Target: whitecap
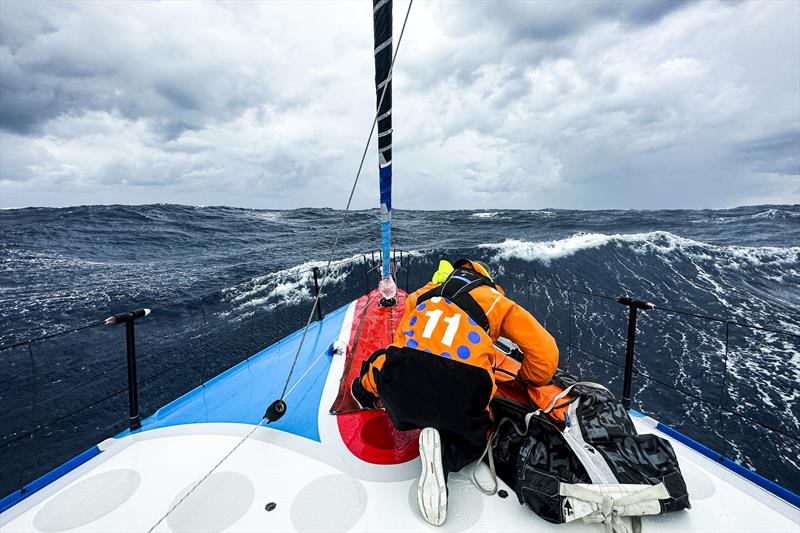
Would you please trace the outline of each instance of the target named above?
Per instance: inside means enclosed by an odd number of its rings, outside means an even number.
[[[765,219],[788,218],[797,218],[800,214],[791,211],[787,211],[774,208],[770,208],[765,211],[754,214],[743,218],[754,219]]]
[[[496,259],[509,259],[516,258],[531,261],[537,261],[548,263],[553,260],[569,256],[586,249],[596,248],[609,243],[612,237],[604,234],[586,233],[580,233],[564,239],[551,241],[533,242],[514,239],[507,239],[501,243],[491,244],[480,244],[479,248],[497,250]]]
[[[280,211],[260,211],[255,213],[256,218],[271,222],[278,221],[283,218],[283,213]]]
[[[544,217],[548,218],[556,215],[553,211],[545,210],[529,210],[527,213],[530,215]]]
[[[272,309],[285,305],[293,305],[312,298],[311,286],[313,282],[313,268],[318,268],[321,274],[320,283],[324,283],[323,288],[323,293],[333,286],[343,283],[350,270],[350,264],[361,259],[363,255],[356,255],[351,257],[331,262],[330,267],[325,275],[326,261],[311,261],[294,266],[290,268],[255,277],[249,282],[223,290],[223,294],[229,298],[237,307],[241,311],[248,308],[266,306],[267,309]]]
[[[731,215],[725,216],[714,216],[709,219],[708,222],[719,224],[739,223],[744,220],[771,220],[796,218],[800,217],[800,213],[796,212],[774,208],[770,208],[753,214],[736,216]],[[698,223],[705,223],[705,220],[692,221]]]
[[[566,238],[549,241],[534,242],[515,239],[508,239],[500,243],[481,244],[478,248],[497,250],[496,259],[510,259],[515,258],[530,261],[538,261],[548,264],[552,261],[573,255],[581,251],[600,247],[611,244],[631,246],[633,251],[637,253],[655,252],[661,254],[667,254],[678,250],[695,259],[711,259],[721,254],[733,260],[732,266],[742,263],[762,265],[767,263],[788,264],[800,264],[800,247],[754,247],[715,245],[693,240],[664,231],[654,231],[645,233],[622,234],[578,233]]]

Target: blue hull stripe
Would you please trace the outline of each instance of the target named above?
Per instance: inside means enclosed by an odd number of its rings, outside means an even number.
[[[30,483],[0,500],[0,513],[4,512],[18,503],[50,484],[101,453],[101,451],[96,445]]]
[[[184,424],[221,423],[257,424],[261,419],[266,406],[279,397],[302,334],[301,329],[210,380],[204,385],[171,402],[151,416],[142,421],[142,431]],[[329,347],[338,338],[348,305],[327,314],[323,321],[312,323],[297,362],[297,368],[286,396],[287,411],[284,417],[269,427],[298,435],[319,442],[318,412],[323,389],[332,360],[328,352]],[[126,436],[129,431],[124,431],[118,437]]]
[[[185,394],[160,409],[153,415],[142,420],[142,428],[136,432],[177,425],[213,422],[255,424],[260,421],[266,406],[279,396],[283,385],[283,376],[287,375],[302,333],[301,329]],[[318,412],[323,388],[331,365],[330,346],[339,336],[348,305],[327,314],[322,322],[312,323],[297,364],[298,368],[307,369],[293,376],[286,398],[287,412],[283,418],[269,427],[298,435],[319,442]],[[95,446],[0,500],[0,514],[101,453],[99,447]],[[126,429],[115,437],[121,438],[131,434]]]
[[[767,491],[795,506],[800,508],[800,496],[729,459],[672,428],[656,421],[656,429],[696,451],[717,463],[741,476]],[[639,417],[646,416],[632,409],[630,411],[632,415]]]

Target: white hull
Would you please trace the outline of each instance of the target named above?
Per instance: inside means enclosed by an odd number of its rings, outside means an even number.
[[[309,371],[295,392],[302,396],[308,378],[324,380],[317,410],[319,441],[274,427],[261,427],[162,521],[158,521],[252,429],[254,424],[217,422],[176,424],[155,428],[105,441],[99,446],[102,452],[0,515],[2,532],[61,531],[101,532],[122,531],[155,531],[238,531],[428,531],[435,529],[422,519],[416,503],[417,480],[420,470],[419,458],[397,465],[374,465],[355,457],[344,443],[335,417],[328,412],[339,386],[344,360],[343,355],[311,357],[321,369],[317,378]],[[646,418],[633,417],[640,433],[652,432],[670,440],[678,456],[688,488],[692,510],[642,518],[645,531],[716,531],[721,532],[800,531],[800,510],[654,428]],[[449,504],[444,530],[485,531],[602,531],[601,525],[578,522],[562,525],[549,524],[518,503],[514,493],[500,481],[500,487],[508,491],[508,497],[484,496],[468,479],[468,469],[451,476]],[[308,349],[320,355],[335,339],[348,343],[355,303],[345,311],[330,314],[323,322],[341,321],[320,330]],[[272,346],[248,362],[246,374],[249,384],[274,373],[269,361],[279,359]],[[196,393],[210,399],[225,380],[219,379]],[[183,399],[182,407],[170,407],[171,413],[195,405]],[[243,372],[232,372],[227,379],[242,379]],[[251,394],[249,387],[240,387],[241,394]],[[271,502],[277,504],[270,512],[264,508]],[[264,404],[259,402],[255,410],[263,412]]]

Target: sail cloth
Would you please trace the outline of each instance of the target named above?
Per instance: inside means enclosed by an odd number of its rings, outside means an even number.
[[[377,118],[377,133],[379,160],[379,184],[380,192],[382,269],[381,292],[385,298],[393,298],[396,288],[392,278],[390,254],[391,243],[392,177],[392,89],[391,74],[393,50],[392,35],[392,14],[393,0],[373,0],[374,51]]]

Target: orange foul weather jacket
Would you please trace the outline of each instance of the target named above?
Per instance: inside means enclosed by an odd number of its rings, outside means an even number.
[[[555,340],[529,312],[503,294],[502,290],[488,285],[479,286],[471,290],[470,294],[481,308],[488,319],[488,332],[483,330],[465,311],[446,298],[435,297],[418,304],[419,297],[441,284],[431,282],[408,296],[403,318],[395,334],[393,345],[399,347],[408,347],[485,369],[492,379],[492,398],[496,390],[493,370],[496,351],[492,343],[500,336],[508,338],[518,345],[525,356],[517,376],[530,388],[546,384],[552,377],[558,365],[558,350]],[[369,371],[362,376],[362,386],[377,397],[378,392],[373,369],[381,370],[386,356],[380,355],[372,361]]]

